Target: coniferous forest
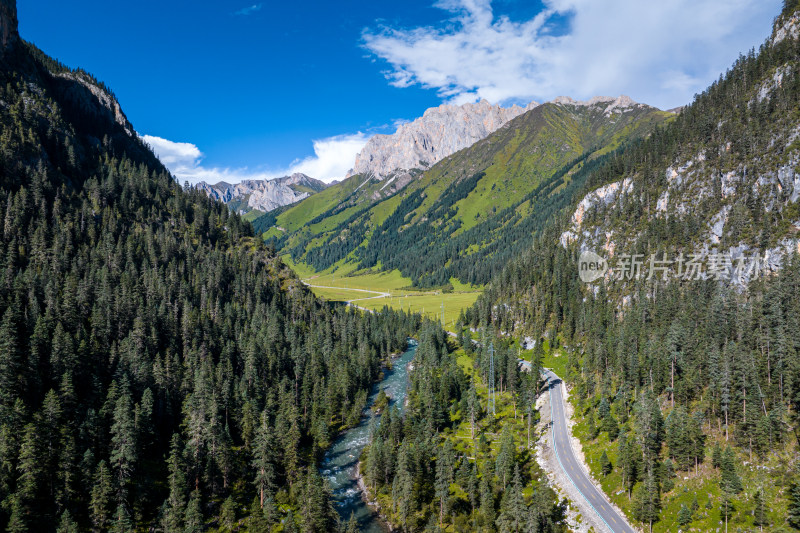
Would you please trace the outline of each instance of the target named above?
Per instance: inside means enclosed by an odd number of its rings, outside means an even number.
[[[569,355],[565,380],[571,385],[591,443],[604,433],[603,442],[614,441],[616,463],[608,462],[608,472],[619,473],[635,519],[650,525],[663,517],[659,500],[675,486],[674,477],[694,473],[707,461],[719,483],[721,516],[752,524],[764,493],[741,486],[740,473],[774,453],[793,450],[798,443],[800,399],[800,258],[789,254],[779,271],[743,286],[714,280],[694,281],[655,278],[633,282],[612,279],[589,286],[578,279],[578,247],[559,245],[559,236],[570,226],[563,216],[543,231],[530,250],[508,263],[463,321],[474,328],[490,325],[509,334],[545,339]],[[668,164],[699,149],[718,171],[708,180],[714,182],[722,172],[743,164],[749,172],[762,173],[775,158],[789,155],[766,145],[788,143],[800,91],[797,76],[787,77],[774,97],[757,103],[751,98],[766,74],[798,58],[798,41],[788,40],[741,57],[725,76],[703,93],[671,123],[656,131],[651,137],[615,152],[594,169],[589,183],[594,187],[626,177],[641,185],[642,195],[628,197],[613,208],[588,210],[583,223],[610,228],[636,227],[637,231],[625,243],[633,252],[679,253],[697,243],[704,214],[719,210],[724,195],[718,193],[706,199],[702,209],[666,219],[652,216]],[[782,211],[766,208],[757,196],[742,186],[735,209],[741,218],[731,218],[722,236],[722,244],[748,243],[761,253],[778,240],[789,226],[783,220],[796,218],[797,202]],[[788,527],[800,528],[800,469],[791,461],[772,472],[771,479],[785,496]],[[697,509],[687,508],[682,525],[688,525]],[[791,16],[797,6],[788,1],[783,17]]]
[[[0,252],[3,267],[0,318],[0,525],[7,531],[201,531],[209,524],[229,529],[240,524],[261,532],[282,521],[286,530],[331,531],[337,521],[326,486],[317,471],[316,460],[341,428],[358,423],[369,390],[388,354],[402,350],[420,319],[391,311],[375,315],[330,308],[305,289],[239,217],[201,193],[184,191],[140,142],[98,111],[95,122],[85,121],[76,109],[84,83],[57,76],[59,72],[93,83],[91,79],[49,60],[32,46],[21,42],[2,58],[6,66],[0,90],[2,130]]]
[[[678,114],[647,123],[636,138],[588,151],[540,180],[537,186],[481,225],[444,224],[486,174],[466,160],[470,172],[446,185],[418,225],[409,224],[428,197],[421,188],[406,195],[372,228],[359,209],[335,222],[344,231],[309,251],[305,240],[284,251],[321,271],[352,257],[363,267],[401,272],[417,286],[442,287],[457,280],[487,285],[449,334],[438,322],[387,307],[375,313],[318,299],[281,260],[274,245],[286,245],[288,236],[265,241],[259,233],[275,227],[279,211],[264,214],[252,225],[227,206],[176,180],[137,134],[106,85],[80,69],[70,69],[20,38],[14,31],[5,32],[0,54],[0,529],[12,532],[358,531],[360,523],[343,520],[321,461],[338,436],[372,416],[363,455],[354,459],[368,497],[388,523],[402,531],[565,532],[574,506],[552,483],[536,452],[549,430],[536,406],[549,389],[538,370],[561,354],[576,424],[591,464],[636,525],[651,530],[668,519],[688,531],[701,515],[721,528],[800,530],[800,256],[787,253],[779,268],[746,284],[661,279],[581,281],[577,270],[581,244],[562,237],[574,227],[575,205],[598,187],[626,179],[640,192],[581,212],[581,223],[598,235],[613,229],[619,251],[677,254],[703,242],[709,217],[736,199],[716,244],[764,252],[800,232],[797,197],[773,180],[770,202],[747,181],[723,194],[721,177],[741,171],[764,175],[799,160],[800,74],[800,37],[771,42],[739,58],[730,70]],[[672,165],[691,159],[703,162],[709,191],[693,209],[657,215]],[[404,404],[393,404],[383,390],[371,406],[370,394],[412,338],[417,341]],[[663,513],[668,502],[688,495],[691,475],[714,480],[670,518]],[[325,224],[349,207],[342,202],[308,223]],[[778,23],[797,17],[798,1],[787,0]],[[5,14],[14,0],[0,0],[0,14]],[[746,486],[756,476],[770,485]]]

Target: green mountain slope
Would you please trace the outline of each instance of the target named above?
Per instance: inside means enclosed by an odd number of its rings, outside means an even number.
[[[294,261],[303,261],[319,271],[344,262],[354,262],[361,268],[398,269],[420,286],[442,286],[454,278],[477,285],[486,283],[506,260],[529,245],[533,234],[582,183],[573,183],[574,172],[629,140],[644,137],[672,115],[622,99],[600,99],[585,104],[564,99],[537,107],[513,120],[483,140],[443,160],[395,194],[383,196],[387,182],[357,175],[304,201],[278,215],[268,237],[276,237],[279,248],[291,254]]]
[[[586,180],[587,193],[548,226],[528,252],[509,262],[466,316],[467,325],[542,340],[561,353],[565,382],[570,385],[577,426],[574,433],[581,439],[589,466],[611,499],[638,524],[654,531],[714,531],[722,522],[741,530],[791,531],[800,529],[800,473],[797,469],[800,410],[800,178],[800,14],[797,2],[787,2],[771,36],[760,49],[740,58],[730,70],[668,124],[643,141],[623,148],[598,163]],[[579,277],[578,260],[581,249],[596,251],[617,267],[632,254],[642,254],[643,278],[623,279],[618,272],[585,284]],[[710,270],[711,259],[699,261],[708,276],[698,279],[672,262],[669,276],[648,276],[649,256],[671,260],[705,252],[731,254],[734,264]],[[732,270],[738,257],[751,258],[760,255],[760,273],[740,275]]]

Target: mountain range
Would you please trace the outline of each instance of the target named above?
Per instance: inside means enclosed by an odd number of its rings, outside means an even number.
[[[532,106],[481,140],[446,157],[427,169],[419,168],[402,175],[408,178],[396,179],[397,175],[379,178],[372,172],[356,174],[276,215],[274,225],[265,235],[275,239],[279,248],[320,271],[345,262],[357,264],[359,268],[396,268],[422,286],[443,286],[452,278],[478,285],[485,284],[506,260],[530,244],[537,227],[570,200],[569,194],[583,185],[584,167],[592,167],[597,160],[621,145],[648,135],[657,125],[673,119],[675,115],[622,97],[599,97],[582,102],[563,97],[542,105]],[[386,144],[390,152],[403,143],[392,143]],[[490,110],[487,103],[477,107]]]
[[[296,173],[291,175],[267,180],[244,180],[238,183],[232,184],[221,182],[212,185],[202,181],[194,188],[204,191],[209,197],[227,204],[229,208],[243,215],[248,213],[255,212],[251,217],[274,210],[281,207],[295,203],[324,189],[327,184],[301,173]]]
[[[86,72],[63,65],[19,36],[15,0],[0,0],[0,324],[0,529],[11,531],[358,531],[357,517],[339,516],[331,493],[326,453],[350,454],[332,446],[342,431],[357,426],[366,453],[356,461],[360,488],[379,504],[382,518],[404,531],[534,531],[546,533],[593,527],[591,510],[551,490],[559,482],[544,470],[552,427],[540,420],[552,395],[538,368],[556,369],[570,397],[564,407],[583,465],[628,522],[653,531],[800,530],[800,50],[800,0],[786,0],[769,38],[683,108],[666,112],[623,96],[549,102],[504,108],[487,102],[434,108],[389,136],[375,136],[360,153],[349,176],[329,186],[300,173],[274,180],[181,187],[136,133],[110,88]],[[385,309],[371,313],[320,299],[287,267],[282,255],[312,274],[400,272],[443,312],[436,320],[392,307],[410,296],[350,286],[350,292],[377,294]],[[444,290],[466,282],[483,292],[444,332]],[[643,275],[626,277],[616,267],[588,280],[581,275],[586,251],[617,265],[641,256]],[[706,258],[692,277],[684,269],[651,276],[657,258],[694,258]],[[376,382],[392,375],[409,383],[402,411]],[[414,364],[397,373],[395,355],[410,348]],[[758,266],[744,273],[735,269],[740,258],[758,258]],[[371,391],[375,391],[372,424],[365,421]],[[349,289],[318,285],[334,297]],[[353,503],[352,487],[341,495]]]
[[[395,133],[388,135],[379,134],[372,136],[356,157],[353,167],[345,177],[359,175],[367,179],[386,182],[380,188],[380,195],[392,194],[406,185],[422,170],[426,169],[443,158],[482,139],[515,117],[539,105],[533,102],[524,107],[516,106],[502,107],[483,100],[475,104],[451,105],[443,104],[425,111],[423,116],[410,122],[399,125]],[[194,187],[205,191],[209,196],[225,203],[242,214],[253,213],[247,217],[252,220],[258,215],[295,203],[325,188],[325,184],[302,174],[295,174],[286,177],[268,180],[246,180],[237,184],[219,183],[212,185],[202,182]]]

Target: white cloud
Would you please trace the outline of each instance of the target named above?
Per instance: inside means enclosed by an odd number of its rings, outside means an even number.
[[[176,177],[180,183],[187,181],[194,183],[205,181],[212,184],[222,181],[233,183],[248,179],[271,179],[299,172],[320,180],[327,182],[343,178],[352,167],[356,156],[366,143],[370,135],[358,133],[313,140],[314,155],[293,161],[287,168],[271,170],[262,168],[252,169],[245,167],[240,168],[214,167],[203,165],[204,155],[196,145],[183,142],[175,142],[155,136],[141,135],[142,139],[150,146],[162,162]]]
[[[141,138],[152,148],[163,164],[169,168],[183,168],[195,166],[199,162],[203,155],[195,145],[190,143],[174,142],[156,136],[143,135]]]
[[[239,10],[234,12],[234,15],[245,16],[249,15],[253,13],[261,10],[264,5],[260,3],[258,4],[254,4],[243,8]]]
[[[561,94],[581,98],[602,94],[610,95],[628,94],[640,101],[667,108],[687,103],[728,68],[738,54],[760,44],[768,35],[773,18],[780,10],[781,0],[663,0],[659,1],[625,0],[545,0],[543,11],[530,20],[518,22],[494,13],[490,0],[442,0],[434,5],[450,12],[451,18],[439,27],[367,30],[363,34],[365,48],[391,65],[385,74],[393,85],[403,87],[416,84],[437,90],[442,97],[457,104],[482,98],[495,102],[514,100],[548,100]],[[566,18],[567,31],[556,31]]]
[[[300,172],[324,181],[330,181],[343,178],[353,166],[356,156],[364,146],[369,138],[369,136],[360,132],[356,134],[341,135],[313,141],[314,155],[298,161],[293,162],[290,168],[291,172]]]

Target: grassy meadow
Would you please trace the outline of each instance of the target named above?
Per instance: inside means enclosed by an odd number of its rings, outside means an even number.
[[[454,331],[461,311],[471,306],[481,294],[482,288],[461,283],[457,280],[450,281],[454,289],[446,291],[439,289],[421,290],[411,287],[411,280],[405,277],[397,270],[387,272],[365,271],[355,271],[353,266],[347,264],[320,272],[316,272],[306,264],[292,262],[290,256],[283,256],[284,262],[291,267],[302,280],[309,285],[314,293],[332,302],[352,302],[357,305],[368,309],[379,310],[386,306],[392,308],[421,313],[431,318],[442,321],[446,330]]]

